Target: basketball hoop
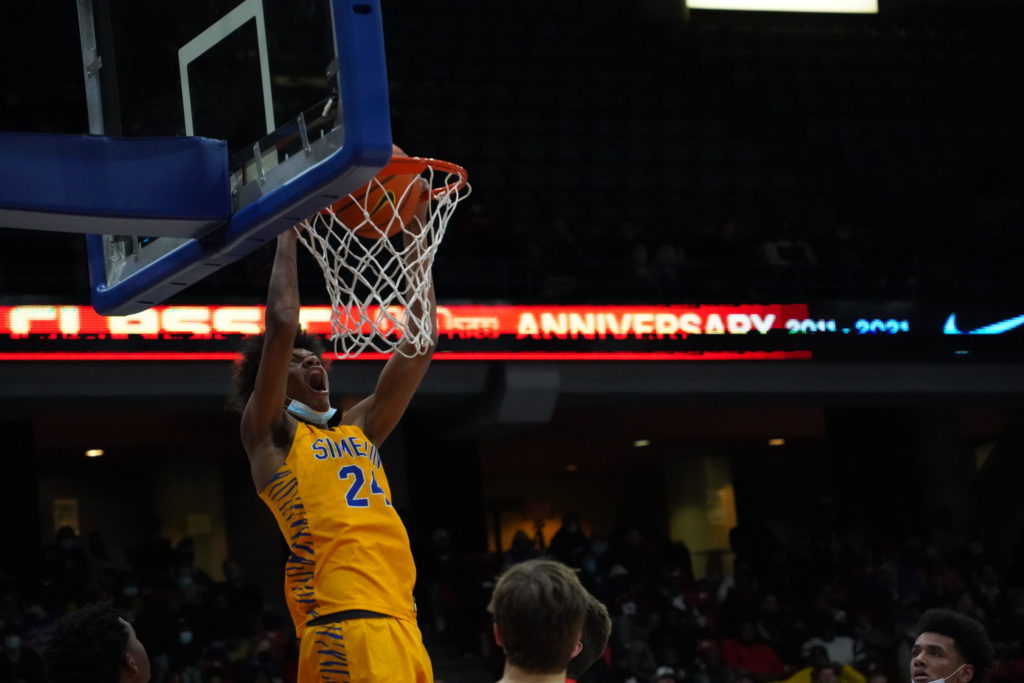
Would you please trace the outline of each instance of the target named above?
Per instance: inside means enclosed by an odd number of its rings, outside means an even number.
[[[431,265],[448,223],[458,203],[471,193],[466,170],[455,164],[439,160],[397,155],[370,183],[297,226],[298,237],[321,266],[331,302],[331,338],[337,358],[355,357],[366,351],[397,352],[410,357],[426,352],[433,343],[435,322],[429,316],[428,298],[431,284]]]

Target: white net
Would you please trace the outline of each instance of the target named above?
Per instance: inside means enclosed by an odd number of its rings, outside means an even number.
[[[465,170],[455,165],[428,159],[395,157],[369,184],[296,227],[299,239],[321,266],[332,305],[332,339],[337,358],[354,357],[366,351],[414,356],[424,353],[433,343],[435,321],[431,319],[431,265],[448,223],[458,203],[471,193]]]

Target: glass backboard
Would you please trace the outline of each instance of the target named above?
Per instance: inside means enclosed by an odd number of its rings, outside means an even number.
[[[112,219],[115,229],[88,236],[93,306],[103,314],[127,314],[147,308],[252,251],[281,232],[368,181],[391,157],[391,139],[379,1],[329,0],[187,0],[170,4],[129,0],[78,0],[84,73],[91,133],[113,139],[113,158],[94,162],[119,169],[118,143],[123,138],[215,139],[226,142],[219,152],[205,145],[195,154],[226,154],[227,179],[220,190],[206,184],[195,193],[229,192],[229,216],[198,225],[188,234],[166,232],[152,222]],[[163,174],[158,159],[151,166],[123,170],[125,183],[141,174],[154,194],[161,190]]]

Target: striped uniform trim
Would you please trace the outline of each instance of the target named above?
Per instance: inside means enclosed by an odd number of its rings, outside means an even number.
[[[315,548],[308,542],[311,537],[303,503],[300,496],[297,479],[291,468],[283,469],[276,473],[268,484],[268,499],[277,509],[282,519],[293,532],[288,540],[290,552],[284,568],[286,589],[311,618],[317,616],[318,610],[313,583],[314,571],[316,563]]]
[[[313,636],[315,640],[315,650],[319,657],[319,670],[320,680],[324,683],[346,683],[350,681],[348,659],[345,647],[344,638],[341,634],[341,626],[335,625],[325,625],[316,628]],[[307,633],[306,638],[312,634]]]

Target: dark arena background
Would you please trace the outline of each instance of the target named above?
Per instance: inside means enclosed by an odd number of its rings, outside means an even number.
[[[1024,299],[1024,98],[1020,98],[1024,27],[1019,2],[882,0],[872,15],[691,9],[673,0],[524,2],[383,0],[394,140],[410,153],[456,161],[469,170],[474,192],[456,214],[435,263],[442,335],[436,359],[408,414],[381,451],[416,556],[418,618],[440,682],[496,681],[503,665],[485,608],[496,577],[510,563],[544,554],[573,565],[615,620],[609,652],[580,680],[724,683],[781,681],[805,668],[813,644],[874,683],[907,682],[911,627],[923,609],[944,605],[981,619],[998,649],[993,682],[1024,681]],[[134,620],[158,683],[293,681],[296,649],[280,588],[286,546],[251,485],[236,416],[224,410],[233,352],[260,318],[273,251],[272,244],[128,322],[99,317],[90,309],[84,237],[0,227],[0,434],[2,438],[0,624],[5,636],[0,681],[38,681],[35,665],[52,621],[76,606],[108,598]],[[0,2],[0,131],[86,133],[88,125],[74,2]],[[371,392],[380,357],[334,362],[330,377],[340,406]],[[181,115],[152,99],[147,110],[123,121],[124,135],[144,135]],[[316,265],[302,262],[303,304],[322,312],[328,303]],[[141,64],[121,93],[127,103],[158,76]],[[145,1],[125,20],[155,32]],[[298,76],[274,88],[301,88]]]

